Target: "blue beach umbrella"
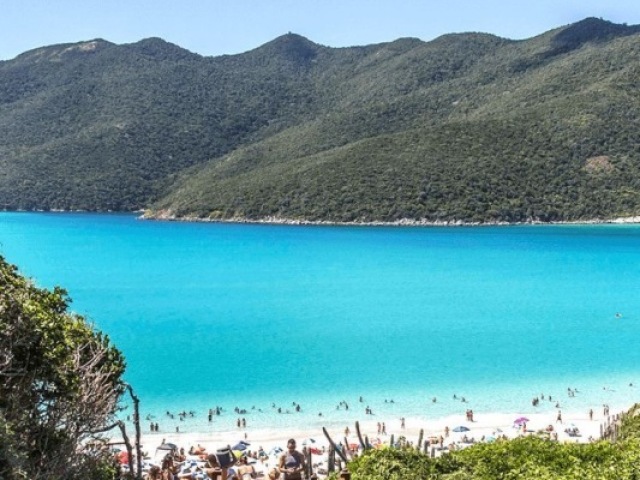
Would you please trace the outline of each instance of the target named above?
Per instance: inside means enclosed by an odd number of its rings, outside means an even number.
[[[464,426],[458,426],[452,429],[453,432],[466,432],[471,430],[468,427]]]

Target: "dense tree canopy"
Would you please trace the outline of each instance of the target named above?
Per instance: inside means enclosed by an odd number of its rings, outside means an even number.
[[[637,136],[640,113],[640,28],[590,18],[519,42],[477,33],[446,35],[429,42],[406,38],[389,43],[347,48],[327,48],[294,34],[286,34],[252,51],[233,56],[201,57],[155,37],[127,45],[115,45],[103,40],[39,48],[0,64],[0,209],[131,210],[150,208],[150,213],[211,219],[262,219],[275,217],[316,221],[396,221],[404,218],[434,222],[504,222],[600,219],[640,214],[640,143]]]
[[[52,291],[38,288],[17,272],[16,268],[0,258],[0,478],[61,479],[98,478],[95,468],[99,458],[85,456],[79,453],[78,446],[83,441],[112,421],[123,386],[121,379],[125,366],[121,353],[110,343],[108,338],[91,327],[84,318],[67,311],[69,300],[64,290],[55,287]]]

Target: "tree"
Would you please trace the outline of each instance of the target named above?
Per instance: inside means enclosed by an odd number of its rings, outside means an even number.
[[[100,461],[86,455],[78,447],[96,431],[103,430],[106,424],[113,422],[118,400],[125,389],[121,379],[125,366],[123,355],[110,343],[109,338],[93,328],[83,317],[67,311],[70,301],[65,290],[56,287],[52,291],[38,288],[30,281],[19,274],[16,267],[9,264],[0,255],[0,390],[0,478],[62,479],[85,478],[97,478],[97,474],[87,477],[87,469],[93,469]]]

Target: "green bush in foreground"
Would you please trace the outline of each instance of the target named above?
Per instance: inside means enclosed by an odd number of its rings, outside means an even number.
[[[614,443],[604,441],[588,444],[562,444],[534,437],[527,437],[513,440],[478,445],[433,459],[413,449],[390,449],[371,450],[348,464],[353,480],[403,480],[422,479],[445,480],[521,480],[530,479],[543,480],[547,479],[562,480],[611,480],[640,479],[640,441],[636,438]]]

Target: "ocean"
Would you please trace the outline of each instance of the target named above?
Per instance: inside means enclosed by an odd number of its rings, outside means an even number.
[[[557,401],[565,410],[584,410],[604,404],[627,406],[640,399],[640,231],[640,225],[567,225],[447,227],[297,226],[144,221],[127,214],[39,213],[0,213],[0,253],[41,287],[63,286],[72,298],[71,309],[85,316],[109,337],[127,358],[126,378],[141,400],[140,409],[145,421],[158,422],[164,431],[209,431],[233,429],[238,418],[245,418],[248,428],[341,426],[364,417],[367,406],[376,418],[438,418],[472,409],[476,412],[529,413],[555,411]],[[543,394],[554,399],[533,407],[531,399]],[[209,422],[208,410],[217,406],[223,410]],[[132,413],[126,401],[123,417]],[[181,421],[178,412],[192,412]]]

